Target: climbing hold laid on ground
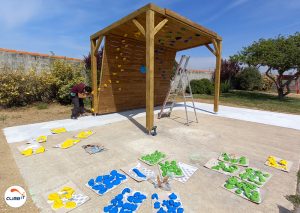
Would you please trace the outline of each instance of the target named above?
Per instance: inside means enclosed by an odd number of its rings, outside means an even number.
[[[75,208],[77,204],[73,201],[68,201],[67,203],[66,201],[65,207],[68,208]]]
[[[51,132],[54,134],[58,134],[63,133],[68,131],[63,127],[61,128],[57,128],[51,129]]]
[[[28,148],[28,149],[21,151],[21,153],[22,155],[29,156],[33,154],[33,149],[32,148]]]
[[[41,146],[39,147],[35,150],[36,155],[37,154],[45,152],[45,148],[43,146]]]
[[[47,140],[47,136],[42,136],[44,135],[37,137],[36,140],[37,142],[42,143],[46,142]]]
[[[94,135],[94,132],[90,130],[86,130],[88,131],[83,131],[77,134],[76,137],[76,138],[83,139],[90,137],[93,133]]]
[[[155,165],[159,162],[163,160],[165,157],[166,159],[166,154],[165,154],[162,152],[160,152],[156,150],[156,151],[150,154],[145,155],[144,154],[141,158],[142,161],[150,165]]]

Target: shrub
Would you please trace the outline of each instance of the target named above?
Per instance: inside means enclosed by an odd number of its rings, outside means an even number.
[[[7,69],[0,72],[0,80],[1,84],[0,91],[0,105],[9,107],[14,106],[23,106],[31,102],[38,101],[45,101],[54,98],[54,92],[52,87],[54,80],[49,72],[42,72],[37,74],[35,70],[23,71],[25,70],[11,70]]]
[[[251,67],[246,67],[248,68],[244,68],[243,71],[242,71],[236,75],[236,85],[237,89],[248,90],[253,90],[260,89],[262,84],[262,78],[260,73],[257,68]]]
[[[262,81],[261,90],[266,91],[270,90],[273,86],[273,82],[274,83],[270,78],[265,75],[262,76]]]
[[[19,106],[24,106],[30,103],[37,102],[37,101],[48,102],[55,99],[62,103],[69,103],[70,99],[69,95],[70,89],[73,85],[80,82],[84,82],[85,80],[82,74],[83,66],[79,65],[72,65],[62,60],[54,61],[54,62],[49,71],[45,71],[37,72],[34,68],[27,71],[23,70],[25,69],[11,70],[6,68],[0,71],[0,80],[1,84],[0,91],[0,106],[6,107]]]
[[[230,91],[231,87],[230,82],[228,81],[223,82],[225,83],[221,83],[220,88],[221,86],[221,93],[228,93]]]
[[[214,89],[212,82],[208,79],[202,79],[198,80],[191,80],[190,85],[191,83],[191,87],[193,94],[209,94],[209,95],[213,93]],[[187,88],[188,93],[189,92],[189,88]]]
[[[82,72],[83,70],[83,66],[81,65],[73,65],[63,60],[55,60],[51,68],[51,73],[53,76],[55,80],[54,86],[56,91],[56,99],[61,103],[65,104],[70,103],[70,97],[69,95],[71,87],[76,84],[81,82],[85,82],[85,79]]]

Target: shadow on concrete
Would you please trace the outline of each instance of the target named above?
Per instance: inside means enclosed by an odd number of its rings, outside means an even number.
[[[291,213],[291,211],[284,207],[280,205],[277,205],[279,212],[280,213]]]

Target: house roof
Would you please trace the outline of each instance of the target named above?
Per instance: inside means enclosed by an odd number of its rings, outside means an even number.
[[[80,62],[82,61],[81,59],[73,58],[62,56],[58,56],[54,55],[54,56],[47,54],[38,53],[32,52],[22,51],[14,50],[10,49],[0,48],[0,52],[6,52],[20,54],[35,56],[45,57],[49,57],[57,59],[62,59],[76,61]]]
[[[90,36],[91,39],[95,39],[101,36],[106,35],[112,34],[135,39],[145,41],[145,37],[142,35],[137,27],[133,22],[134,19],[139,22],[145,30],[146,20],[146,11],[151,10],[155,11],[155,26],[162,21],[166,19],[168,20],[164,27],[155,35],[155,44],[164,46],[178,50],[182,50],[208,44],[213,43],[213,40],[222,40],[222,38],[216,33],[174,12],[168,9],[164,9],[157,6],[153,4],[147,4],[147,5],[137,10],[105,28]]]

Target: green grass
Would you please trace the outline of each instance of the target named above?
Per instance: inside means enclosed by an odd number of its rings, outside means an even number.
[[[220,99],[220,105],[238,106],[240,107],[251,108],[270,111],[282,112],[296,114],[300,114],[300,98],[291,97],[287,97],[283,99],[285,100],[280,101],[275,94],[271,94],[259,92],[251,91],[239,91],[235,90],[228,93],[221,94]],[[211,103],[214,97],[211,95],[194,94],[194,98],[199,101],[209,102]]]
[[[8,120],[8,116],[4,114],[2,115],[0,115],[0,121],[4,122],[7,118]]]

